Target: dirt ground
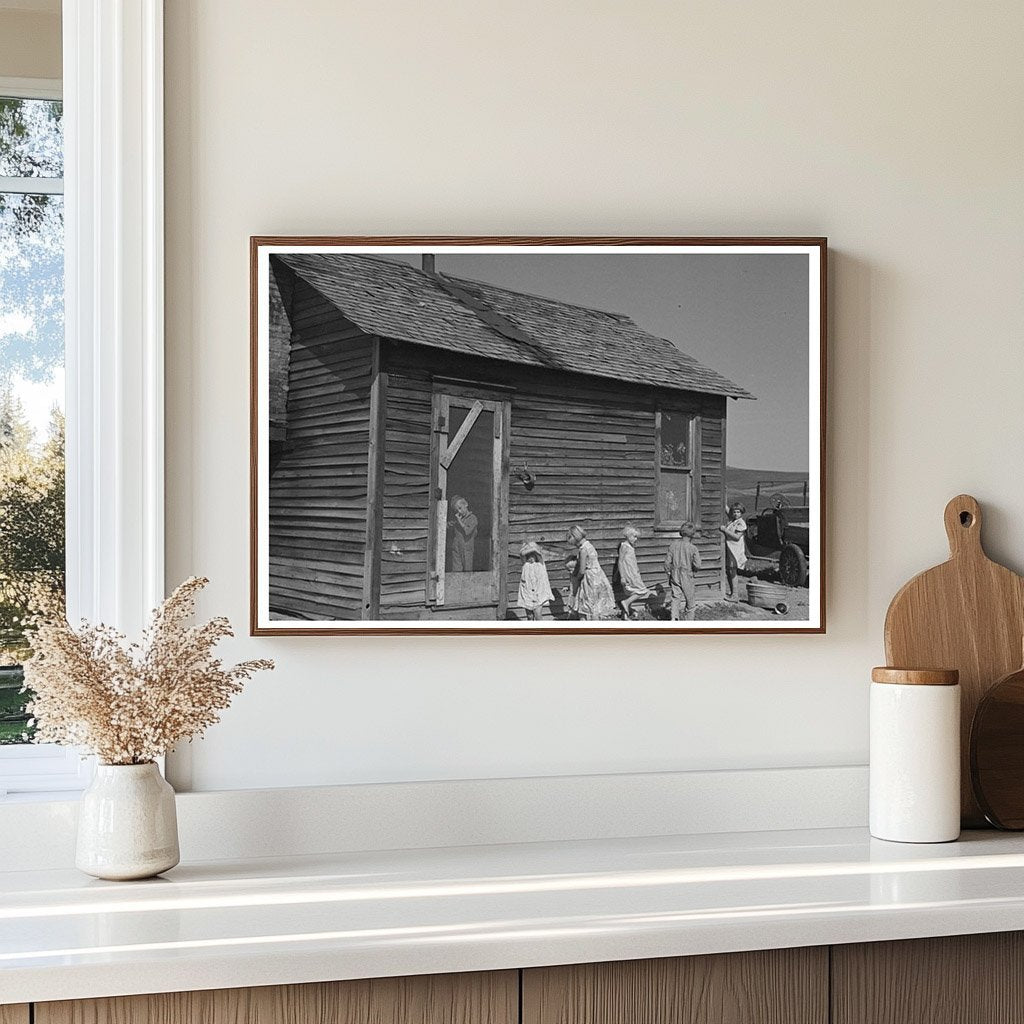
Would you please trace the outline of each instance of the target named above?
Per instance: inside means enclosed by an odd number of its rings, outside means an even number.
[[[697,605],[696,620],[768,620],[783,621],[787,620],[806,621],[809,617],[808,592],[806,588],[786,588],[792,596],[788,603],[788,611],[783,615],[773,610],[757,607],[746,603],[742,581],[740,587],[740,600],[734,602],[720,601]]]
[[[751,556],[745,574],[736,578],[737,600],[733,601],[720,600],[698,604],[695,617],[696,621],[753,621],[757,620],[786,621],[807,621],[809,617],[809,592],[807,587],[788,587],[780,582],[775,559]],[[784,601],[789,607],[782,615],[775,610],[758,607],[748,603],[747,584],[751,579],[773,584],[785,593]],[[668,619],[668,606],[660,601],[652,608],[641,606],[635,608],[630,621],[658,620],[663,621]],[[568,600],[568,588],[563,588],[558,597]],[[550,616],[555,619],[566,619],[567,615],[556,612]]]
[[[696,614],[696,620],[771,620],[782,621],[786,620],[805,621],[809,618],[809,590],[805,587],[796,588],[785,587],[780,583],[776,570],[772,567],[756,571],[756,576],[741,576],[737,578],[737,592],[738,600],[734,602],[720,601],[699,605]],[[749,579],[758,579],[782,587],[787,593],[788,611],[783,615],[773,610],[757,607],[747,603],[747,583]]]

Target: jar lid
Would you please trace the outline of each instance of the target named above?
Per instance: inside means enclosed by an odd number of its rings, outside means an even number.
[[[871,676],[873,682],[887,684],[920,685],[935,685],[942,686],[957,685],[959,681],[959,672],[955,669],[928,668],[906,669],[888,667],[874,667]]]

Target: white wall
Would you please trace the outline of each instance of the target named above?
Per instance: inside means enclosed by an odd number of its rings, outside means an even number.
[[[908,575],[945,557],[942,506],[963,489],[985,502],[989,552],[1024,569],[1024,419],[1020,391],[1024,366],[1024,62],[1024,6],[1014,2],[690,2],[373,0],[168,0],[168,582],[202,571],[214,580],[204,610],[227,613],[243,632],[247,617],[247,238],[254,233],[826,234],[833,246],[829,458],[829,631],[824,637],[238,639],[230,655],[276,657],[278,670],[254,683],[191,756],[197,789],[558,773],[862,763],[866,758],[867,672],[881,657],[881,626],[888,599]]]
[[[39,5],[39,9],[25,10],[19,8],[17,1],[0,0],[0,77],[58,79],[62,78],[61,26],[59,0]]]

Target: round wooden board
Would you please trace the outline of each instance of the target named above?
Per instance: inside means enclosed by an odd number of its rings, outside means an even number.
[[[979,702],[970,736],[970,777],[975,797],[987,820],[996,827],[1014,830],[1024,829],[1024,667],[998,681]]]

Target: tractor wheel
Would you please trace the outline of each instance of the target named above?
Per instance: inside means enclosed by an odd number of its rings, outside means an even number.
[[[807,580],[808,570],[807,558],[802,550],[796,544],[790,543],[783,547],[779,556],[779,574],[781,579],[787,586],[796,587],[802,587]]]

